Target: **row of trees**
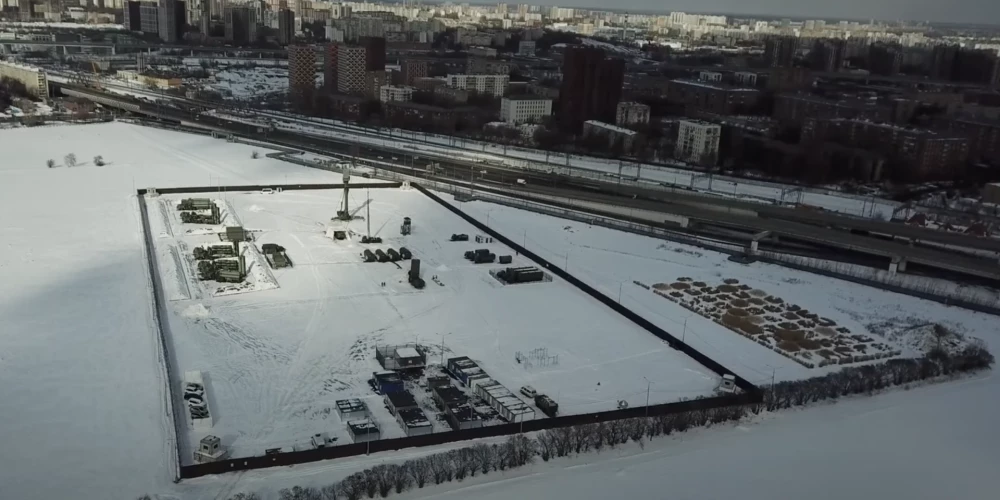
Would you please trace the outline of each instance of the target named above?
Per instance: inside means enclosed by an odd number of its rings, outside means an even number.
[[[481,443],[396,464],[381,464],[353,474],[336,483],[321,488],[297,487],[280,490],[278,500],[359,500],[363,498],[387,497],[393,492],[402,493],[414,487],[421,488],[432,483],[436,485],[528,465],[540,457],[543,461],[620,446],[631,441],[643,447],[645,440],[708,425],[737,421],[763,410],[773,411],[854,394],[871,394],[881,389],[944,376],[950,376],[992,368],[994,356],[980,345],[972,345],[952,354],[940,349],[932,351],[922,358],[889,360],[883,363],[846,368],[826,375],[803,380],[777,383],[765,391],[763,399],[759,403],[586,424],[545,430],[532,437],[521,434],[509,436],[505,442],[493,444]],[[228,500],[262,500],[258,493],[239,493]]]

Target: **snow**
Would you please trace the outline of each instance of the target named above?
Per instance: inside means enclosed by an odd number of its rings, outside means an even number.
[[[169,302],[171,351],[181,371],[205,371],[218,417],[211,434],[220,436],[235,457],[261,455],[266,448],[302,446],[309,436],[322,431],[348,442],[346,427],[335,411],[337,399],[364,398],[387,438],[403,433],[366,382],[380,367],[374,356],[375,347],[419,343],[432,364],[452,356],[466,355],[476,360],[491,376],[509,388],[529,384],[551,395],[566,414],[615,409],[622,398],[632,406],[645,404],[647,379],[653,384],[649,401],[654,404],[711,394],[720,381],[716,375],[561,280],[506,286],[489,275],[490,265],[476,265],[464,259],[464,251],[484,247],[501,256],[515,253],[499,244],[453,243],[446,240],[454,233],[476,234],[476,229],[416,190],[390,189],[352,190],[350,207],[371,220],[329,221],[341,204],[341,190],[288,191],[275,195],[228,193],[227,202],[246,228],[254,232],[257,245],[274,242],[284,247],[294,267],[271,270],[279,288],[231,296],[204,294]],[[360,254],[365,248],[398,249],[404,245],[420,260],[427,288],[417,292],[405,280],[410,263],[363,263]],[[163,283],[170,283],[175,259],[160,247],[175,245],[170,237],[155,239]],[[543,348],[559,362],[517,363],[515,354]],[[350,240],[335,241],[325,236],[328,226],[353,232]],[[371,234],[384,238],[382,245],[359,245],[358,238],[367,232],[370,221]],[[414,233],[404,237],[397,232],[404,216],[413,217]],[[182,443],[191,448],[205,433],[191,432]],[[531,265],[531,261],[515,256],[513,266]],[[183,233],[183,228],[174,224],[172,234]],[[192,311],[192,300],[202,305]]]
[[[172,483],[172,421],[166,412],[140,228],[134,187],[282,182],[338,182],[339,175],[264,158],[250,161],[252,147],[196,136],[113,123],[96,125],[26,128],[0,131],[0,173],[5,189],[1,207],[0,299],[0,426],[6,458],[0,468],[0,498],[133,498],[145,493],[195,500],[225,498],[238,491],[262,491],[269,500],[283,487],[326,485],[356,471],[389,461],[399,461],[469,444],[459,443]],[[661,498],[666,490],[676,498],[797,498],[808,492],[809,499],[872,498],[993,498],[999,486],[995,416],[1000,410],[1000,377],[991,372],[975,378],[776,414],[755,422],[696,431],[623,451],[608,451],[398,495],[401,500],[424,498]],[[933,322],[984,341],[992,352],[1000,352],[994,317],[766,264],[737,265],[712,252],[477,202],[465,206],[517,240],[518,232],[531,250],[568,264],[571,272],[627,305],[756,383],[821,374],[785,359],[630,283],[674,280],[681,275],[714,282],[727,276],[783,297],[854,330],[887,323],[915,326]],[[320,215],[307,213],[315,203],[286,193],[269,196],[233,195],[234,210],[248,227],[278,227],[277,220],[296,220],[302,231],[272,231],[294,243]],[[333,274],[324,280],[322,266],[302,266],[297,277],[275,273],[281,288],[203,301],[176,301],[171,325],[215,318],[221,303],[259,300],[296,288],[331,289],[337,281]],[[282,336],[288,322],[316,305],[305,302],[249,312],[271,318],[261,326],[269,335]],[[426,263],[424,272],[453,277],[469,271],[460,259]],[[444,338],[449,349],[490,353],[492,345],[470,345],[471,336],[455,333]],[[392,421],[378,398],[365,398],[378,422]],[[314,328],[315,336],[300,338],[303,351],[337,330]],[[304,239],[302,245],[286,245],[292,259],[319,242]],[[215,398],[211,409],[221,424],[233,417]],[[65,169],[61,157],[74,151],[85,165]],[[432,220],[415,219],[415,236],[434,227]],[[97,168],[85,161],[100,153],[111,164]],[[476,280],[452,280],[470,290],[484,285]],[[331,196],[321,214],[327,218],[339,199]],[[206,369],[213,397],[221,389]],[[398,219],[389,201],[379,209]],[[42,166],[49,157],[58,160],[55,170]],[[164,235],[169,223],[161,223],[152,236]],[[410,208],[400,194],[391,204]],[[336,318],[351,304],[333,306]],[[427,315],[455,313],[446,307]],[[420,339],[436,345],[440,336]],[[336,254],[316,253],[316,261]],[[234,360],[248,354],[227,352]],[[226,313],[243,314],[237,306]]]
[[[219,91],[227,96],[238,99],[244,99],[252,97],[259,97],[265,94],[288,91],[288,69],[282,68],[261,67],[263,68],[239,69],[228,69],[215,73],[215,81],[204,86],[214,90]]]
[[[171,483],[173,476],[172,419],[166,414],[163,373],[157,366],[159,353],[136,200],[134,187],[270,181],[336,182],[337,175],[264,158],[250,161],[251,147],[195,136],[116,123],[0,130],[0,182],[5,188],[0,200],[0,274],[0,319],[0,401],[0,425],[5,459],[0,470],[0,498],[16,498],[131,498]],[[81,160],[81,166],[66,169],[61,158],[72,151]],[[101,154],[110,165],[96,168],[88,159]],[[44,163],[52,157],[59,166],[49,170]]]

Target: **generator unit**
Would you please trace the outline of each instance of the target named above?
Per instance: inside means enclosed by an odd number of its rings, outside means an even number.
[[[556,417],[558,413],[558,404],[549,396],[542,394],[537,394],[534,399],[536,406],[549,417]]]
[[[377,244],[382,243],[382,239],[381,237],[373,236],[362,236],[361,239],[361,243],[364,244]]]
[[[207,260],[225,257],[232,257],[236,256],[237,252],[235,245],[225,244],[217,244],[206,247],[195,247],[193,250],[193,255],[196,260]]]
[[[404,260],[408,260],[412,258],[412,254],[407,248],[403,247],[402,246],[399,250],[399,254],[402,259]]]
[[[387,253],[380,249],[377,249],[375,252],[378,262],[386,262],[390,261],[390,259]]]
[[[191,198],[187,199],[183,199],[177,206],[177,211],[210,210],[214,204],[211,199],[203,198]]]
[[[375,262],[378,260],[376,254],[371,251],[372,250],[366,249],[365,249],[362,255],[364,259],[365,262]]]
[[[491,263],[495,261],[496,255],[487,249],[477,249],[477,250],[465,252],[464,257],[476,264],[485,263]]]
[[[512,262],[512,256],[508,255],[500,255],[498,261],[501,264],[511,264]]]
[[[408,272],[408,281],[414,288],[419,289],[424,288],[425,284],[424,280],[419,276],[420,272],[420,259],[413,259],[411,262],[411,268]]]
[[[466,234],[452,234],[450,240],[451,241],[455,242],[462,241],[468,241],[469,239],[468,235]]]
[[[540,281],[544,280],[544,274],[538,267],[522,267],[518,268],[507,268],[497,272],[497,277],[508,283],[524,283]]]
[[[400,228],[401,235],[408,235],[412,233],[412,223],[410,217],[404,217],[403,222]]]
[[[390,248],[385,252],[388,256],[390,261],[395,262],[400,260],[401,258],[400,253],[395,250]]]

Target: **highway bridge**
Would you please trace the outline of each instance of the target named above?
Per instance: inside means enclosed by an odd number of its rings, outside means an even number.
[[[125,44],[109,42],[54,41],[40,41],[20,39],[0,39],[0,45],[8,49],[12,46],[21,46],[37,49],[62,48],[65,52],[65,48],[70,47],[85,49],[89,52],[116,54],[120,51],[127,52],[133,52],[167,50],[174,50],[185,51],[193,55],[197,53],[209,53],[254,54],[267,55],[272,57],[287,58],[287,51],[283,49],[272,49],[246,48],[219,46],[201,46],[166,44],[151,44],[143,43]]]
[[[357,143],[344,139],[277,130],[261,124],[245,123],[143,102],[90,89],[64,84],[62,88],[75,96],[84,97],[131,112],[189,126],[240,134],[281,145],[320,153],[347,155],[365,160],[373,167],[436,180],[453,180],[480,185],[484,189],[494,186],[506,186],[510,195],[541,202],[558,198],[585,200],[610,206],[629,207],[664,216],[657,223],[680,217],[690,221],[686,230],[693,232],[727,230],[751,235],[766,232],[781,239],[828,249],[832,252],[854,253],[883,258],[896,265],[897,270],[905,271],[908,263],[959,274],[979,280],[1000,281],[1000,268],[995,257],[983,258],[924,245],[929,243],[996,252],[1000,246],[995,240],[904,225],[786,207],[754,203],[662,186],[638,186],[516,167],[468,161],[422,152],[418,155],[406,148]]]

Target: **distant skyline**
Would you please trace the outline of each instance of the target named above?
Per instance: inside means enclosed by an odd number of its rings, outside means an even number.
[[[913,21],[948,22],[988,24],[1000,24],[1000,2],[993,0],[866,0],[810,1],[790,2],[786,0],[756,0],[752,2],[732,0],[621,0],[614,2],[603,0],[536,0],[525,2],[539,5],[621,10],[630,9],[661,12],[680,11],[695,13],[722,13],[782,17],[861,19],[876,19],[886,21],[908,20]],[[509,3],[516,4],[517,0],[509,0]]]

